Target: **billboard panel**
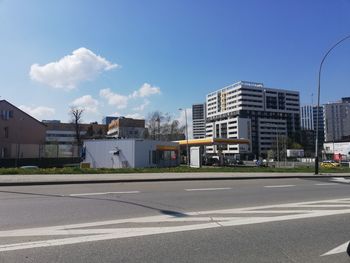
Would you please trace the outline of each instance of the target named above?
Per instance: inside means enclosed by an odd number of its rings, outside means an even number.
[[[296,157],[294,158],[304,157],[304,150],[302,149],[287,149],[287,157]]]

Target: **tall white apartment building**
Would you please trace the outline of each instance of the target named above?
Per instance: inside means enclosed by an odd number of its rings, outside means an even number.
[[[200,103],[202,104],[193,104],[192,107],[192,120],[193,134],[193,138],[196,139],[205,138],[206,134],[206,107],[205,103]]]
[[[295,136],[300,130],[300,111],[299,92],[290,90],[276,89],[264,87],[263,83],[240,81],[211,93],[206,96],[207,113],[206,117],[206,137],[236,138],[245,138],[251,141],[251,145],[229,145],[223,149],[223,153],[227,155],[244,154],[252,153],[255,158],[266,155],[267,150],[271,149],[278,136],[286,135],[290,137]],[[207,154],[214,154],[218,151],[217,146],[211,146],[207,148]]]
[[[325,104],[324,107],[325,140],[326,142],[339,141],[344,140],[349,138],[350,134],[350,98],[342,98],[342,100],[338,102]]]

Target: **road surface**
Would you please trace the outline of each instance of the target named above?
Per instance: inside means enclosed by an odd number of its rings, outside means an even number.
[[[349,262],[349,258],[345,251],[350,238],[350,180],[339,178],[326,178],[324,179],[267,179],[253,180],[162,182],[66,185],[24,186],[0,187],[0,262],[177,262]]]

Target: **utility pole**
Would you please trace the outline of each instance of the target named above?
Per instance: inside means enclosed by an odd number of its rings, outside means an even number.
[[[186,152],[187,156],[186,157],[187,165],[190,166],[190,158],[188,139],[188,130],[187,115],[187,111],[185,107],[185,109],[179,108],[180,111],[184,110],[185,114],[186,131]]]
[[[320,98],[321,78],[322,67],[324,62],[326,58],[333,49],[341,43],[346,40],[350,38],[350,35],[348,35],[337,42],[326,52],[321,61],[319,69],[318,78],[318,90],[317,88],[318,94],[317,99],[316,124],[316,129],[315,148],[315,174],[316,176],[319,172],[319,164],[318,147],[319,127],[319,118]]]
[[[276,132],[277,146],[277,167],[279,167],[280,156],[279,155],[279,141],[278,134],[277,125],[276,127]]]
[[[287,135],[285,135],[284,139],[284,143],[285,157],[285,168],[287,165]]]

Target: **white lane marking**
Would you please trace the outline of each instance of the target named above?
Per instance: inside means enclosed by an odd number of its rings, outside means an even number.
[[[339,185],[335,183],[318,183],[314,185],[319,186],[326,186],[335,185]]]
[[[330,180],[332,181],[342,183],[350,183],[350,179],[348,179],[341,177],[335,177]]]
[[[99,195],[116,194],[127,194],[140,193],[140,191],[122,191],[120,192],[108,192],[92,193],[83,193],[73,194],[69,194],[69,196],[84,196]]]
[[[350,208],[346,209],[340,209],[336,203],[349,202],[349,198],[308,202],[292,203],[231,209],[184,213],[182,217],[176,217],[168,215],[151,216],[138,218],[121,219],[87,223],[45,227],[0,231],[0,238],[15,237],[32,237],[32,236],[44,238],[50,236],[59,236],[64,235],[73,237],[59,238],[54,239],[5,244],[0,245],[0,251],[12,251],[24,249],[55,246],[80,243],[140,236],[189,231],[222,227],[229,226],[236,226],[252,224],[318,217],[334,215],[350,214]],[[273,212],[268,216],[252,216],[248,217],[232,216],[232,214],[247,213],[266,213]],[[125,223],[139,223],[141,227],[118,227],[118,224]],[[185,225],[179,225],[171,226],[161,225],[165,222],[173,222],[179,224],[183,221]],[[281,208],[291,208],[288,215],[284,209],[281,216],[274,212],[280,212]],[[326,209],[316,210],[312,207],[318,205],[327,206]],[[157,223],[157,226],[142,226],[142,223]],[[231,215],[218,217],[214,214],[231,214]],[[334,206],[329,206],[328,203],[334,203]],[[106,228],[107,224],[112,226]]]
[[[266,188],[279,188],[288,187],[292,187],[296,185],[271,185],[269,186],[263,186]]]
[[[325,253],[320,256],[326,256],[335,254],[342,253],[347,251],[347,248],[349,244],[349,241],[345,243]]]
[[[208,191],[223,190],[228,190],[233,189],[228,187],[224,187],[222,188],[203,188],[185,189],[185,191]]]
[[[348,204],[333,204],[335,205],[331,204],[314,204],[306,205],[302,205],[299,207],[304,207],[308,208],[309,206],[309,208],[316,207],[334,208],[343,207],[350,207],[350,204],[346,203]]]

